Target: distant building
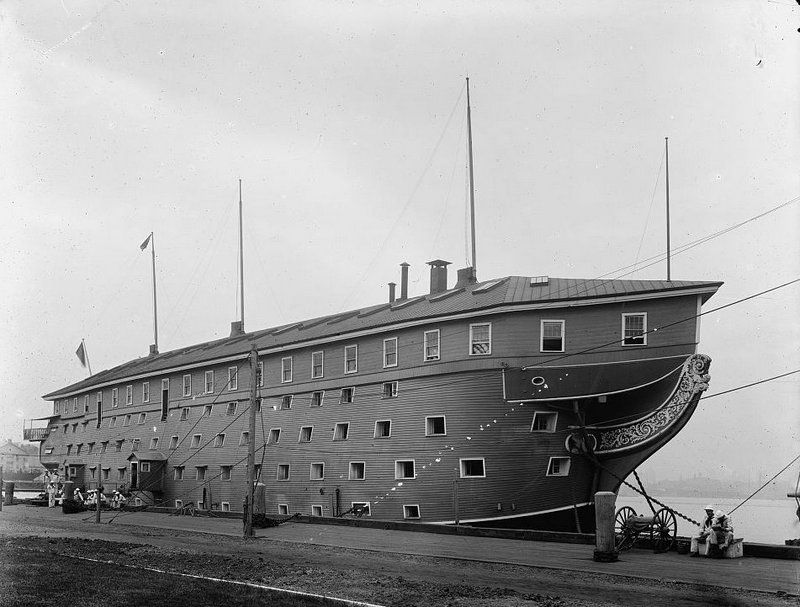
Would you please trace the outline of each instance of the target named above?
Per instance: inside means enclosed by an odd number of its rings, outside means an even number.
[[[0,464],[3,468],[4,476],[8,477],[8,475],[15,473],[29,473],[39,471],[42,467],[39,461],[39,448],[35,445],[22,445],[14,443],[9,439],[4,443],[0,443]]]

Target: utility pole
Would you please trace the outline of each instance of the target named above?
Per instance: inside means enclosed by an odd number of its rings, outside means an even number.
[[[95,523],[98,524],[101,522],[101,505],[102,485],[101,487],[102,479],[102,456],[98,462],[98,470],[97,468],[98,478],[96,496],[96,500]]]
[[[4,497],[4,495],[2,495],[3,483],[3,467],[4,466],[0,465],[0,513],[2,510],[2,505]]]
[[[253,528],[253,524],[255,461],[255,436],[256,420],[257,386],[258,355],[254,343],[250,352],[250,398],[249,421],[249,432],[247,464],[247,491],[245,501],[244,537],[251,537],[254,535]]]

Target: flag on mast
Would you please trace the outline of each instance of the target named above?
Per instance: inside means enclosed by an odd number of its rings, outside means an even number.
[[[76,351],[76,355],[78,358],[81,364],[84,368],[87,367],[87,360],[84,342],[82,341]]]
[[[140,246],[140,250],[144,251],[145,249],[148,245],[153,235],[151,231],[151,233],[146,239]]]

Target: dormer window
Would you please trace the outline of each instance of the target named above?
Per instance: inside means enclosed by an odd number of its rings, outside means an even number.
[[[344,357],[345,361],[344,366],[344,374],[356,373],[358,369],[358,345],[351,345],[349,346],[345,346],[344,351]]]
[[[622,325],[623,339],[622,346],[639,345],[647,345],[647,313],[630,313],[628,314],[622,314]]]
[[[540,352],[564,352],[564,335],[565,321],[561,320],[542,320],[540,328],[541,339],[540,344]]]
[[[398,339],[396,338],[383,339],[383,364],[384,368],[395,367],[398,365]]]
[[[491,323],[470,324],[470,346],[469,355],[491,355]]]

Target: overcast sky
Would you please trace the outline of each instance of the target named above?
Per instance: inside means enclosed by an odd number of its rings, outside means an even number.
[[[470,75],[475,153],[478,279],[514,275],[595,278],[665,251],[663,149],[669,136],[673,248],[697,240],[800,196],[800,7],[791,0],[672,2],[321,2],[225,3],[44,0],[0,3],[0,101],[6,117],[0,124],[2,343],[0,347],[0,436],[21,440],[22,420],[52,411],[40,396],[86,376],[73,352],[84,337],[94,372],[146,354],[152,337],[150,257],[138,245],[155,231],[161,351],[225,336],[237,314],[237,182],[244,180],[246,328],[251,330],[382,302],[388,281],[399,282],[399,262],[411,263],[411,295],[428,289],[426,262],[439,257],[466,266],[465,76]],[[642,467],[645,474],[676,478],[696,471],[747,476],[776,472],[800,452],[800,380],[800,374],[704,402],[681,434]],[[703,317],[700,351],[713,357],[710,394],[800,368],[800,288],[797,284]],[[796,202],[673,258],[673,279],[725,281],[708,309],[800,277],[800,203]],[[628,276],[645,279],[665,278],[663,261]],[[781,479],[792,485],[797,465]]]

